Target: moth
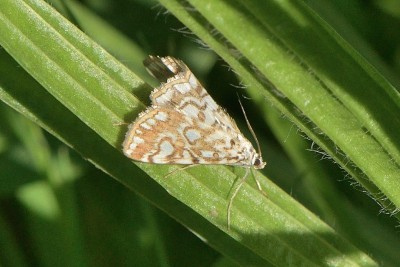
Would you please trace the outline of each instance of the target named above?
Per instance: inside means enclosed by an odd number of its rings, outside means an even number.
[[[228,228],[230,224],[230,211],[234,198],[248,175],[250,169],[263,169],[266,164],[262,158],[260,147],[253,131],[248,121],[242,105],[240,104],[250,130],[257,142],[258,153],[254,148],[250,141],[241,133],[234,120],[212,98],[186,65],[180,60],[170,57],[149,56],[143,62],[148,71],[161,82],[161,85],[153,90],[150,96],[151,104],[129,127],[123,145],[123,152],[127,157],[137,161],[158,164],[203,165],[214,164],[241,166],[246,168],[246,173],[239,185],[233,193],[228,205],[227,216]],[[260,184],[256,179],[258,188],[262,191]]]

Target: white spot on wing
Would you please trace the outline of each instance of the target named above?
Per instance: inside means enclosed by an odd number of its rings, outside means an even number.
[[[206,106],[213,110],[217,107],[215,101],[210,97],[212,96],[208,95],[203,98],[204,104],[208,105]]]
[[[196,77],[192,74],[191,76],[190,74],[189,81],[190,85],[194,88],[195,88],[199,85],[198,84]]]
[[[137,143],[131,143],[129,147],[131,151],[132,150],[133,150],[137,147]]]
[[[191,117],[197,117],[199,112],[199,109],[196,107],[192,105],[188,105],[183,108],[184,113],[189,115]]]
[[[158,105],[162,105],[166,103],[170,102],[173,96],[173,90],[166,90],[163,94],[156,98],[155,101]]]
[[[163,141],[160,145],[160,156],[165,157],[166,157],[173,154],[174,152],[174,148],[171,143],[167,141]]]
[[[202,157],[209,158],[213,158],[214,151],[213,153],[213,151],[201,150]]]
[[[174,85],[174,89],[175,89],[181,93],[181,94],[185,94],[191,90],[192,90],[192,89],[189,83],[180,83],[182,84],[178,84]]]
[[[129,158],[132,154],[133,150],[129,149],[125,151],[124,150],[125,156],[126,154]]]
[[[150,130],[151,128],[151,126],[144,122],[145,123],[141,123],[140,126],[145,129]]]
[[[182,152],[183,159],[184,158],[191,158],[191,156],[189,152],[185,150]]]
[[[133,138],[133,143],[139,144],[144,143],[144,140],[142,138],[135,136]]]
[[[129,155],[133,154],[132,153],[136,148],[138,144],[144,143],[144,140],[142,138],[135,136],[134,136],[132,141],[129,145],[129,149],[125,151],[125,154]]]
[[[158,112],[155,116],[156,119],[162,121],[166,121],[168,117],[168,115],[164,112]]]
[[[156,121],[152,118],[151,118],[146,121],[149,125],[155,125],[156,123]]]
[[[207,109],[204,113],[205,117],[205,124],[209,125],[213,125],[215,123],[216,119],[216,117],[212,115],[214,114],[210,112],[208,112]]]
[[[189,129],[189,130],[185,132],[185,135],[188,140],[193,143],[194,142],[200,138],[201,138],[201,137],[200,133],[196,130],[192,129]]]

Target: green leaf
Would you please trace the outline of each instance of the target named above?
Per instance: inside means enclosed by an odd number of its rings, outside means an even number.
[[[399,95],[392,85],[367,61],[311,9],[313,4],[291,4],[284,2],[280,4],[262,1],[250,1],[245,3],[218,1],[213,2],[197,1],[189,1],[185,3],[178,1],[161,1],[195,32],[233,67],[247,84],[255,89],[250,92],[261,101],[266,97],[296,124],[361,184],[367,188],[389,211],[395,212],[400,205],[400,169],[399,132],[390,130],[400,126],[400,121],[397,116],[393,117],[387,114],[397,114],[400,102]],[[187,10],[196,9],[198,13],[182,12],[182,6]],[[385,196],[377,198],[380,192]],[[237,56],[231,50],[236,50]]]

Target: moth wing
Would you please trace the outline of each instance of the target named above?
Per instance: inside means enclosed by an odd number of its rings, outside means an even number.
[[[226,111],[217,104],[186,65],[180,60],[170,57],[149,57],[145,62],[147,69],[162,82],[168,81],[153,91],[150,98],[154,106],[165,107],[181,111],[187,116],[196,120],[198,119],[205,123],[210,125],[219,124],[223,127],[231,129],[240,132],[235,122],[226,112]]]
[[[124,154],[131,159],[143,162],[162,164],[230,164],[237,165],[243,157],[237,148],[233,148],[230,140],[235,138],[235,135],[220,127],[216,127],[194,120],[178,110],[161,107],[151,107],[139,115],[138,119],[131,124],[124,141],[123,148]]]

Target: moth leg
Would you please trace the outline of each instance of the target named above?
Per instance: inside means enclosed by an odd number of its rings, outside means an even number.
[[[240,189],[244,183],[247,177],[248,177],[249,171],[250,168],[246,168],[246,172],[244,176],[241,179],[238,186],[237,187],[233,193],[229,201],[227,208],[227,219],[228,231],[230,231],[231,213],[231,209],[233,202],[233,201]]]
[[[257,187],[260,192],[265,196],[267,196],[266,192],[262,189],[260,182],[257,178],[253,171],[253,169],[251,169],[251,172],[255,182],[256,182]]]
[[[166,178],[178,171],[180,171],[196,166],[200,165],[198,164],[189,164],[191,165],[187,165],[181,166],[181,167],[174,170],[170,172],[166,175],[163,177]]]

